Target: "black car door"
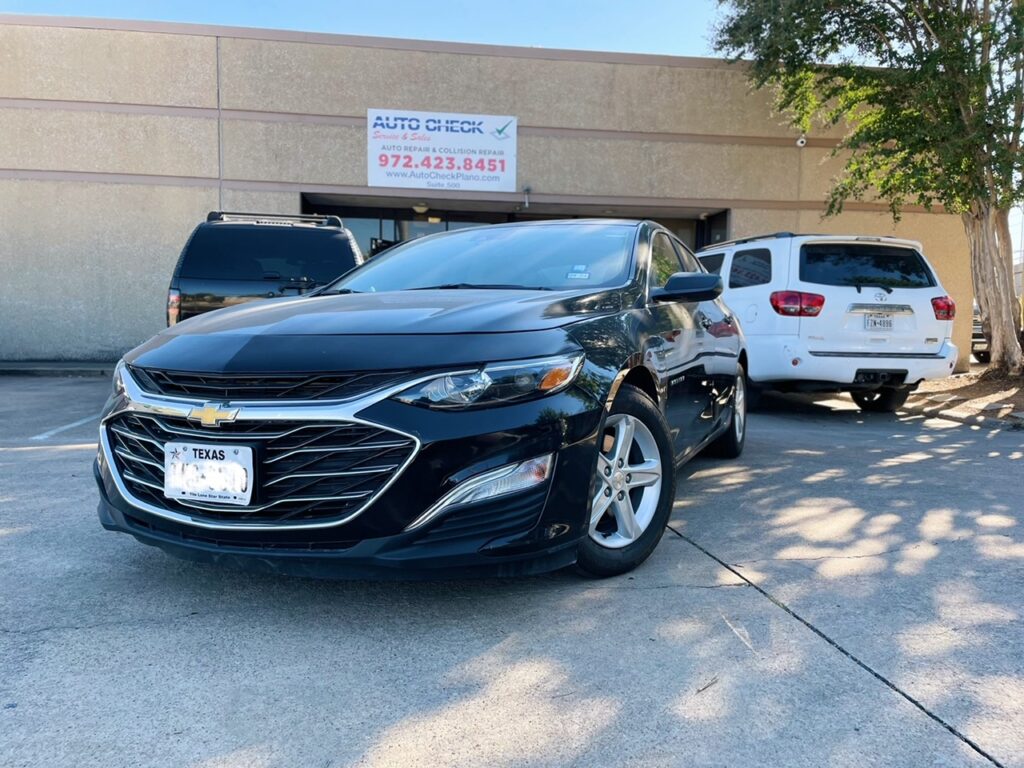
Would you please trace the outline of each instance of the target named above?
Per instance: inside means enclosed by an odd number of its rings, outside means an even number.
[[[706,410],[704,422],[714,423],[718,418],[723,406],[730,396],[735,382],[740,344],[737,324],[731,312],[721,299],[699,302],[696,312],[697,325],[704,330],[703,366],[706,375],[705,384]],[[680,241],[673,239],[685,272],[705,271],[696,258]]]
[[[706,330],[698,323],[699,302],[659,302],[649,301],[647,310],[650,324],[644,352],[647,365],[656,372],[668,392],[665,414],[673,437],[676,456],[681,457],[690,452],[709,432],[711,425],[705,417],[709,401],[703,357]],[[684,270],[677,253],[667,233],[655,230],[650,241],[649,289],[663,287],[669,276]]]

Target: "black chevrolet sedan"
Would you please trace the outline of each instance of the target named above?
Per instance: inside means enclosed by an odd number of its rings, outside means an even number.
[[[643,562],[657,545],[671,513],[678,466],[703,450],[725,457],[738,457],[745,441],[745,349],[741,328],[718,297],[723,287],[671,233],[653,222],[574,220],[488,226],[432,236],[397,246],[314,294],[225,309],[182,322],[134,350],[119,364],[101,426],[96,472],[101,524],[181,557],[321,577],[509,575],[546,571],[574,564],[593,576],[621,574]]]

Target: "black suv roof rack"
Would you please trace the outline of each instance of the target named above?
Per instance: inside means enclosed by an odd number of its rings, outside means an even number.
[[[340,217],[333,215],[309,215],[273,214],[221,211],[210,211],[207,217],[206,222],[225,222],[232,221],[275,224],[313,224],[320,226],[343,228],[343,223]]]
[[[787,231],[774,232],[776,233],[755,235],[706,245],[701,247],[698,252],[711,249],[716,249],[759,240],[789,238],[800,236],[799,234]]]

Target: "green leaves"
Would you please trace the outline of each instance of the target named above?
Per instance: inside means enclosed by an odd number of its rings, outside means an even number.
[[[969,209],[973,201],[982,199],[1002,208],[1024,199],[1022,132],[1024,125],[1024,4],[1014,0],[990,0],[986,3],[904,2],[897,0],[721,0],[726,13],[716,32],[718,50],[734,59],[747,59],[753,84],[774,89],[778,107],[790,116],[793,125],[806,133],[816,122],[845,126],[846,132],[837,153],[847,158],[843,174],[831,189],[827,212],[838,213],[847,200],[877,197],[889,203],[895,217],[903,205],[913,202],[928,207],[939,204],[958,214]]]

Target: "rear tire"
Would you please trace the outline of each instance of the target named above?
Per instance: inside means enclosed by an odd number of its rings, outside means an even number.
[[[596,480],[588,516],[588,531],[578,548],[577,568],[585,574],[596,577],[607,577],[630,572],[650,556],[660,540],[670,516],[675,494],[675,463],[669,429],[662,413],[651,399],[639,389],[628,384],[623,384],[605,421],[605,426],[598,438],[598,455],[595,461]]]
[[[893,413],[903,406],[908,398],[911,391],[908,387],[882,387],[876,390],[856,391],[851,393],[852,398],[861,410],[866,412]]]
[[[752,381],[748,376],[746,380],[746,409],[748,413],[754,411],[759,410],[763,403],[763,399],[766,392],[767,388]]]
[[[724,458],[736,458],[740,456],[744,448],[747,421],[748,397],[747,381],[744,369],[741,363],[738,367],[735,391],[732,400],[733,411],[726,430],[707,447],[706,451],[708,455]]]

